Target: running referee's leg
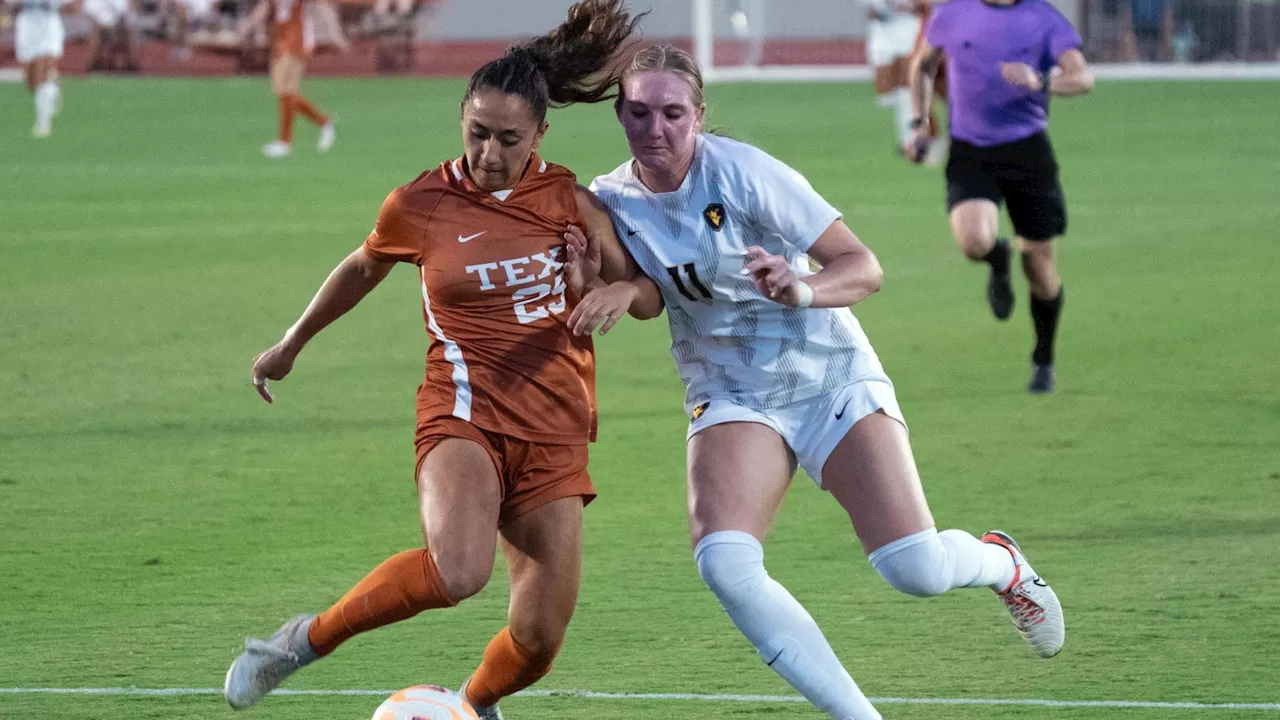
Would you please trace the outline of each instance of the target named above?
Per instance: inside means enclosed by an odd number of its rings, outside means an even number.
[[[987,300],[996,319],[1004,320],[1010,317],[1014,302],[1010,270],[1012,251],[1008,241],[997,237],[999,217],[999,206],[992,200],[980,198],[962,200],[951,209],[950,220],[954,237],[968,259],[974,262],[986,263],[990,269],[987,286]]]
[[[1055,264],[1052,240],[1035,241],[1020,239],[1023,268],[1029,283],[1031,297],[1030,308],[1037,341],[1032,356],[1032,374],[1027,390],[1032,393],[1048,393],[1054,390],[1056,382],[1054,364],[1055,340],[1064,297],[1063,284]]]

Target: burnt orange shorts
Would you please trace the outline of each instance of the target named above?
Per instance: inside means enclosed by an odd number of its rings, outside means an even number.
[[[415,439],[417,457],[414,476],[416,482],[426,456],[444,440],[454,438],[470,440],[479,444],[489,455],[501,480],[502,502],[499,518],[500,527],[522,515],[551,502],[568,497],[581,496],[585,506],[597,496],[587,470],[588,450],[587,445],[557,445],[536,443],[484,430],[466,421],[451,417],[434,418],[418,424]]]

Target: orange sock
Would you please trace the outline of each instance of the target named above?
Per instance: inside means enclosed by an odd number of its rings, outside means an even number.
[[[467,700],[474,705],[487,707],[497,704],[500,700],[532,685],[549,673],[558,648],[549,654],[535,655],[518,643],[511,634],[509,628],[504,628],[491,640],[484,653],[482,662],[469,681],[467,687]]]
[[[294,108],[309,120],[319,126],[325,125],[328,121],[328,116],[320,112],[306,99],[300,95],[293,95]]]
[[[289,94],[284,94],[279,96],[279,131],[280,141],[290,145],[293,135],[294,115],[293,96]]]
[[[318,616],[309,629],[308,639],[319,657],[327,655],[343,642],[357,634],[412,617],[425,610],[457,605],[447,595],[434,562],[428,550],[418,549],[401,552],[385,560],[330,608]]]

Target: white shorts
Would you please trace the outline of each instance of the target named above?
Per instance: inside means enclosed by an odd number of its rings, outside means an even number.
[[[25,11],[18,14],[15,24],[14,40],[15,54],[19,63],[25,64],[41,57],[62,58],[65,39],[65,31],[61,18],[58,12],[39,11]]]
[[[104,27],[115,27],[124,17],[128,10],[128,0],[84,0],[83,11],[98,25]]]
[[[902,13],[892,15],[886,20],[869,22],[867,33],[867,51],[868,61],[874,68],[889,65],[899,58],[909,57],[913,53],[917,36],[921,28],[921,21],[918,15]]]
[[[213,12],[216,0],[179,0],[181,4],[185,7],[189,18],[199,18],[207,16]]]
[[[768,426],[780,435],[795,454],[798,464],[805,470],[818,486],[822,486],[821,472],[832,452],[858,421],[879,410],[906,426],[906,422],[897,401],[893,386],[886,378],[871,378],[847,385],[830,393],[781,407],[763,411],[753,410],[724,399],[713,399],[695,407],[687,435],[687,439],[710,426],[733,422],[751,422]]]

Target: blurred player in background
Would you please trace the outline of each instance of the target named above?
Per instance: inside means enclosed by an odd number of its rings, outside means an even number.
[[[922,124],[917,124],[914,111],[914,103],[912,107],[912,118],[909,124],[913,138],[916,131],[922,126],[928,129],[931,140],[930,144],[924,155],[923,163],[931,167],[939,165],[947,156],[949,149],[948,137],[941,134],[936,105],[946,102],[947,94],[945,59],[934,73],[934,101],[923,118]],[[929,0],[921,0],[917,6],[920,11],[921,24],[912,48],[912,58],[925,41],[925,29],[932,12],[934,3]],[[909,97],[911,67],[909,58],[905,77]],[[946,0],[938,0],[939,3]]]
[[[990,265],[986,296],[993,314],[1002,321],[1011,316],[1014,300],[1011,279],[1011,246],[998,236],[1000,202],[1005,202],[1020,245],[1022,266],[1030,287],[1030,309],[1036,336],[1028,391],[1047,394],[1055,388],[1054,346],[1063,302],[1063,285],[1054,261],[1053,242],[1067,227],[1065,199],[1059,181],[1058,165],[1047,132],[1049,95],[1073,96],[1089,92],[1095,83],[1080,48],[1082,40],[1068,20],[1046,0],[952,0],[933,9],[923,41],[913,59],[911,76],[915,132],[906,150],[916,162],[923,158],[931,141],[926,114],[934,95],[934,77],[945,58],[949,93],[951,149],[946,170],[948,207],[952,232],[967,258]]]
[[[875,256],[801,175],[756,147],[702,131],[705,110],[701,73],[689,54],[667,45],[642,50],[623,74],[617,110],[633,158],[591,186],[612,213],[620,236],[644,275],[630,276],[626,267],[607,267],[617,252],[601,253],[602,278],[613,284],[592,289],[570,318],[576,332],[590,334],[599,322],[610,325],[625,312],[644,318],[668,312],[673,356],[686,387],[689,528],[697,570],[729,616],[767,664],[813,704],[837,720],[879,720],[880,716],[851,677],[806,609],[766,571],[762,543],[799,465],[844,508],[873,568],[896,590],[919,597],[935,596],[956,588],[990,588],[1007,608],[1018,630],[1041,657],[1059,653],[1065,633],[1060,603],[1009,536],[994,530],[980,539],[962,530],[937,531],[923,490],[894,388],[850,307],[879,290],[883,274]],[[571,234],[571,247],[582,253],[601,240]],[[822,267],[811,272],[810,257]]]
[[[36,121],[31,134],[39,139],[52,134],[52,119],[61,107],[61,92],[58,82],[58,64],[63,54],[65,30],[60,14],[73,8],[67,0],[17,0],[4,3],[16,7],[17,13],[14,30],[15,57],[22,66],[25,84],[34,97]]]
[[[188,62],[192,56],[193,37],[197,29],[204,25],[210,25],[215,18],[216,0],[166,0],[166,12],[172,23],[172,31],[171,40],[173,44],[171,55],[173,59],[182,62]]]
[[[270,158],[282,158],[291,154],[295,116],[300,114],[320,128],[317,147],[320,152],[327,152],[336,141],[336,129],[330,116],[319,111],[300,92],[301,81],[305,73],[305,62],[314,49],[315,40],[312,13],[308,12],[312,0],[260,0],[240,28],[240,40],[246,43],[251,32],[269,19],[271,51],[270,72],[273,92],[277,95],[279,104],[279,139],[263,146],[263,154]],[[328,33],[340,50],[346,52],[351,48],[331,7],[325,8],[313,15],[326,25]]]
[[[88,71],[122,70],[126,72],[137,72],[140,68],[135,52],[135,39],[133,30],[130,24],[134,10],[132,0],[83,0],[83,12],[91,19],[90,56]],[[107,56],[123,53],[123,65],[115,68]]]
[[[915,42],[922,27],[920,11],[922,0],[866,0],[868,21],[867,40],[868,60],[875,69],[874,83],[879,105],[893,109],[895,117],[895,147],[903,148],[911,136],[910,123],[913,117],[908,84],[908,66]]]
[[[416,479],[426,548],[409,549],[384,561],[326,612],[291,619],[269,641],[250,640],[226,676],[225,697],[237,709],[254,704],[295,670],[329,653],[356,634],[406,619],[428,609],[450,607],[482,590],[492,574],[498,535],[510,575],[509,625],[493,639],[463,692],[486,720],[500,718],[497,701],[532,684],[549,672],[576,604],[580,574],[583,507],[595,494],[587,469],[587,445],[595,437],[595,366],[591,339],[575,336],[566,323],[579,298],[568,290],[564,233],[572,224],[605,238],[611,248],[619,248],[609,217],[567,169],[545,162],[535,152],[545,133],[547,107],[605,100],[617,79],[610,69],[639,19],[630,17],[619,0],[583,0],[570,8],[566,22],[550,34],[516,46],[474,73],[462,101],[463,157],[445,162],[389,194],[367,241],[337,267],[284,339],[254,359],[253,381],[267,400],[266,381],[284,379],[307,340],[355,306],[401,261],[419,266],[425,320],[431,338],[425,379],[418,392]]]

